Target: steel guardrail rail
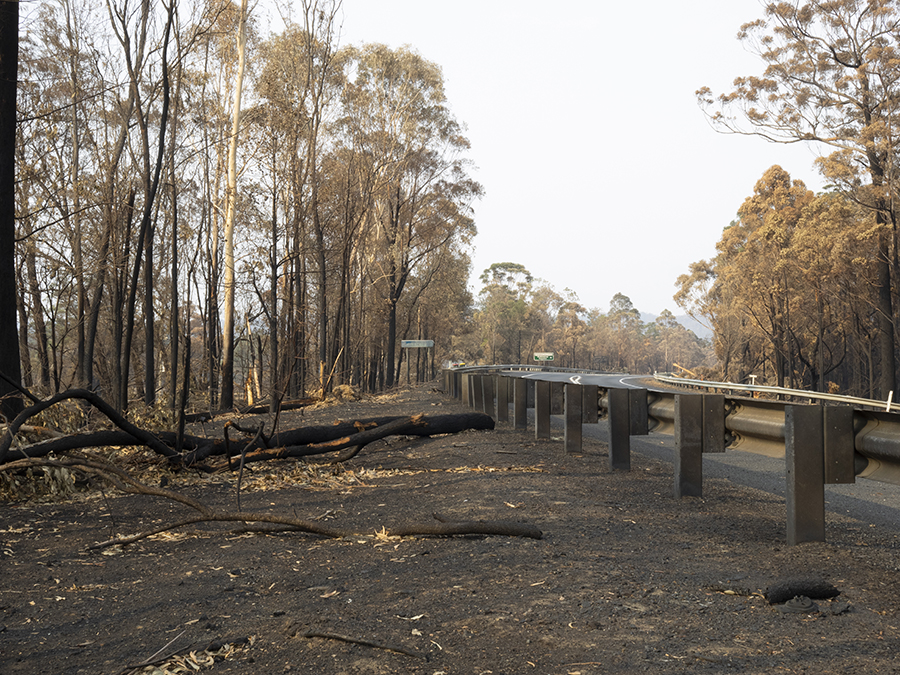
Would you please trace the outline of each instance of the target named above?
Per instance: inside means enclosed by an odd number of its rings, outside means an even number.
[[[816,392],[764,385],[742,384],[726,382],[716,382],[676,377],[670,375],[655,373],[653,379],[669,384],[689,386],[730,391],[742,391],[789,396],[812,400],[822,400],[836,402],[848,405],[865,406],[883,409],[889,413],[893,405],[893,391],[886,401],[846,396],[821,392]]]
[[[892,400],[881,401],[760,385],[747,385],[731,383],[716,383],[657,375],[656,379],[663,383],[729,391],[756,392],[785,395],[803,399],[826,401],[852,408],[852,449],[856,457],[853,474],[859,477],[900,485],[900,414],[888,411]],[[785,455],[785,407],[794,403],[746,397],[725,396],[725,448],[777,457]],[[650,432],[668,435],[674,434],[676,392],[647,390]],[[468,366],[451,370],[470,373],[531,372],[565,372],[602,375],[611,374],[593,370],[517,364],[487,366]],[[607,387],[599,386],[598,409],[604,415],[608,414]],[[859,409],[855,406],[878,409]]]
[[[444,370],[445,385],[454,397],[500,421],[510,421],[508,404],[512,403],[514,428],[524,430],[530,425],[528,407],[534,408],[534,437],[551,440],[551,415],[563,414],[565,429],[563,440],[566,453],[582,451],[582,425],[596,423],[604,411],[608,421],[608,464],[611,471],[631,471],[631,437],[655,433],[674,435],[673,461],[675,497],[702,496],[704,454],[723,451],[727,448],[745,450],[783,458],[788,545],[826,540],[826,484],[854,483],[858,477],[900,485],[900,414],[843,405],[804,404],[710,393],[662,391],[658,388],[622,387],[601,379],[601,384],[536,377],[514,377],[521,367],[471,367],[462,373]],[[691,381],[692,386],[707,386],[704,381]],[[543,367],[527,369],[531,372],[551,370]]]

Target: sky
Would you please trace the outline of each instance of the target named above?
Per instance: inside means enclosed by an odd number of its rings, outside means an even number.
[[[467,129],[475,176],[486,192],[474,205],[476,228],[471,291],[478,295],[480,273],[494,262],[517,262],[558,290],[572,289],[585,307],[607,311],[613,295],[623,292],[642,313],[659,314],[664,308],[682,315],[673,298],[676,280],[695,261],[712,257],[722,232],[765,170],[776,163],[816,191],[824,184],[813,168],[818,149],[801,145],[778,145],[753,137],[725,135],[712,130],[693,95],[704,84],[721,94],[737,76],[761,73],[764,65],[735,38],[741,25],[764,16],[758,0],[646,0],[632,3],[602,0],[344,0],[341,45],[380,42],[394,48],[407,45],[442,68],[449,109]]]

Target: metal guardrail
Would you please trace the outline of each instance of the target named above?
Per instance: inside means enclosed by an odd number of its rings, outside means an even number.
[[[540,366],[504,365],[496,366],[473,366],[445,371],[445,390],[461,400],[498,418],[508,414],[509,402],[513,402],[515,427],[526,428],[527,407],[535,408],[535,432],[549,438],[549,414],[566,414],[567,450],[570,432],[581,443],[580,423],[606,416],[610,426],[610,467],[628,468],[629,436],[656,433],[676,436],[676,484],[690,485],[701,480],[690,472],[702,475],[701,453],[742,450],[786,459],[786,477],[788,481],[789,541],[824,540],[824,483],[852,483],[859,477],[900,485],[900,414],[869,409],[890,407],[890,403],[762,386],[713,383],[712,389],[788,394],[801,399],[824,400],[837,405],[806,405],[722,394],[631,389],[550,382],[539,378],[501,377],[501,373],[544,372],[605,375],[594,371]],[[821,536],[796,533],[809,528],[804,510],[813,510],[812,520],[818,522],[817,510],[821,509]],[[679,459],[681,452],[695,441],[685,441],[685,428],[697,432],[697,455]],[[669,377],[662,382],[705,388],[712,383]],[[567,388],[562,407],[563,388],[580,387],[580,396]],[[805,484],[802,489],[796,487],[797,480]]]
[[[750,385],[725,382],[714,382],[676,377],[665,374],[655,373],[654,377],[657,381],[670,384],[728,391],[745,391],[751,393],[766,393],[778,396],[787,396],[800,399],[829,401],[852,406],[869,406],[890,412],[893,405],[893,391],[886,401],[845,396],[834,394],[801,390],[763,385]]]

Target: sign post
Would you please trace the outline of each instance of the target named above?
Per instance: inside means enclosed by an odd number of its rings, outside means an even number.
[[[426,349],[433,348],[434,344],[434,340],[401,340],[401,348],[408,349],[424,348]],[[407,384],[410,385],[410,366],[409,353],[407,352],[405,357],[407,362]]]

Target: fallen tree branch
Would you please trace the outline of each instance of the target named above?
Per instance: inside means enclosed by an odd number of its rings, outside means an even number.
[[[101,412],[117,426],[131,436],[142,445],[146,446],[169,459],[177,461],[181,457],[173,449],[165,444],[152,434],[138,427],[127,420],[110,405],[95,393],[85,389],[72,389],[35,404],[22,411],[8,426],[0,441],[0,464],[4,464],[14,436],[27,420],[59,402],[70,399],[79,399],[87,401]],[[26,449],[18,450],[25,456],[31,456]]]
[[[837,588],[823,579],[815,577],[810,578],[804,577],[797,577],[779,581],[769,586],[763,594],[766,600],[771,604],[776,604],[784,602],[798,596],[805,596],[812,599],[829,599],[837,596],[841,593]]]
[[[346,636],[340,634],[317,631],[310,631],[303,634],[301,637],[306,638],[319,638],[335,640],[351,643],[404,654],[412,657],[423,658],[422,655],[416,652],[402,647],[394,646],[371,640]]]
[[[329,462],[324,463],[326,464],[339,464],[348,461],[358,455],[364,446],[361,445],[357,446],[351,446],[335,458]]]
[[[59,459],[26,459],[0,465],[0,472],[43,466],[83,470],[105,480],[124,492],[165,498],[175,501],[195,510],[197,515],[124,537],[116,537],[91,546],[90,550],[134,543],[157,534],[193,524],[205,522],[231,522],[264,524],[277,526],[256,530],[270,533],[294,531],[330,538],[357,537],[371,535],[350,529],[325,527],[313,521],[270,514],[235,511],[222,511],[208,507],[199,501],[175,491],[145,484],[135,479],[122,469],[98,458],[86,457],[66,457]],[[390,536],[447,536],[476,534],[498,536],[515,536],[541,539],[542,532],[533,525],[504,521],[491,522],[475,521],[448,521],[434,514],[436,522],[420,525],[412,525],[383,530]]]
[[[365,429],[349,436],[340,437],[321,443],[314,443],[303,445],[296,445],[248,452],[242,461],[253,462],[275,459],[293,458],[317,455],[357,446],[361,448],[368,444],[392,435],[406,435],[407,431],[426,424],[424,415],[417,415],[409,417],[398,418],[383,425]]]
[[[392,529],[388,531],[388,536],[442,536],[465,535],[491,535],[514,536],[538,539],[542,539],[542,531],[534,525],[524,523],[508,521],[494,521],[490,522],[478,521],[451,521],[434,514],[435,523],[422,525],[416,524]]]
[[[156,665],[165,661],[173,656],[178,654],[189,648],[181,648],[173,651],[166,654],[166,650],[186,633],[185,629],[154,654],[140,663],[125,667],[118,675],[124,675],[129,672],[149,666]]]
[[[249,452],[260,439],[228,445],[225,440],[164,431],[153,434],[142,430],[127,421],[92,392],[72,390],[27,409],[16,419],[21,421],[4,435],[0,444],[0,463],[98,447],[148,446],[174,464],[193,466],[214,456],[238,457],[245,451],[257,461],[282,457],[302,457],[333,452],[354,446],[360,446],[354,455],[366,445],[389,435],[430,436],[460,432],[466,430],[492,430],[495,423],[490,416],[482,413],[467,413],[431,416],[373,418],[324,426],[312,426],[276,433],[263,444],[269,447],[259,455]],[[27,418],[66,398],[84,398],[92,403],[99,402],[103,407],[97,407],[121,429],[70,435],[10,450],[11,439]],[[405,420],[406,424],[392,425],[390,434],[383,434],[383,427],[398,420]],[[181,453],[174,451],[180,444],[185,452]]]

